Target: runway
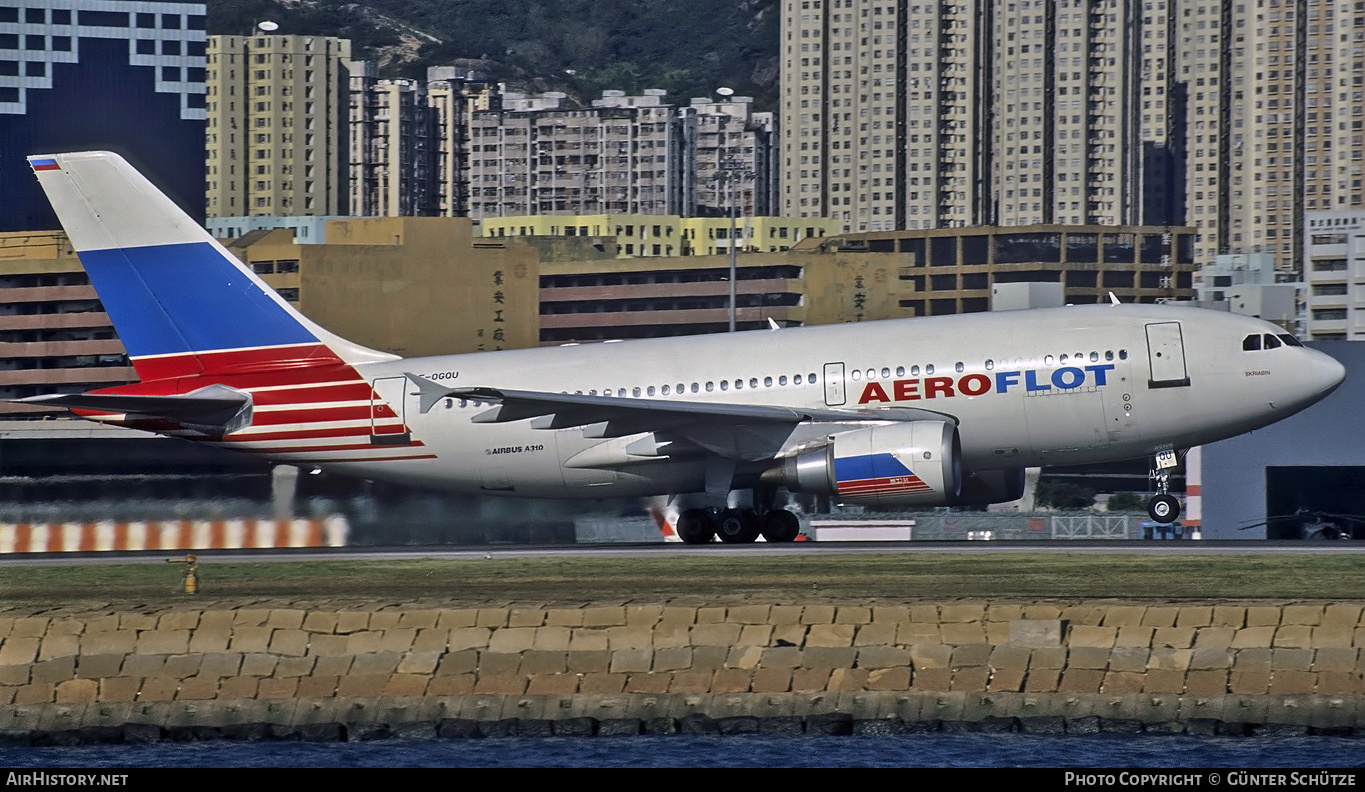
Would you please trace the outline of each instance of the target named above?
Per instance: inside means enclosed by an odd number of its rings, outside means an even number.
[[[695,557],[709,554],[730,557],[785,555],[795,557],[860,554],[951,555],[1067,555],[1200,556],[1251,555],[1257,556],[1365,554],[1365,542],[1345,541],[1184,541],[954,542],[823,542],[688,545],[676,543],[566,545],[491,545],[311,548],[255,550],[195,550],[200,559],[222,562],[267,562],[323,560],[505,559],[518,558],[626,558]],[[185,551],[170,551],[25,553],[0,556],[0,567],[147,563],[155,559],[183,558]]]

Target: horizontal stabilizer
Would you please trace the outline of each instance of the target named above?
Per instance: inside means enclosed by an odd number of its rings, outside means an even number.
[[[134,416],[165,419],[210,437],[220,437],[250,425],[252,415],[252,400],[249,394],[221,384],[215,384],[181,395],[152,395],[107,393],[51,394],[11,400],[20,403],[60,406],[71,409],[123,414]]]

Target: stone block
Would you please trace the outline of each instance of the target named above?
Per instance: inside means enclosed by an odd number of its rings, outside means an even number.
[[[949,690],[973,692],[986,692],[990,676],[989,668],[982,666],[961,667],[954,670]]]
[[[1234,629],[1240,629],[1246,626],[1246,608],[1241,606],[1220,606],[1216,605],[1213,609],[1212,626],[1219,627],[1228,627]]]
[[[986,666],[991,656],[993,647],[988,644],[965,644],[953,647],[950,659],[950,665],[955,668],[969,666]]]
[[[609,651],[609,645],[605,629],[583,627],[585,628],[574,628],[570,640],[569,650],[573,652],[600,651]]]
[[[1122,627],[1127,626],[1138,626],[1143,624],[1143,617],[1147,608],[1143,606],[1109,606],[1102,622],[1104,626]]]
[[[1296,625],[1315,626],[1321,623],[1323,617],[1324,605],[1301,605],[1286,605],[1281,608],[1281,625]]]
[[[952,647],[940,644],[915,644],[910,647],[911,662],[916,671],[935,669],[946,669],[951,667]]]
[[[415,674],[430,675],[434,673],[440,660],[441,654],[437,652],[410,652],[400,655],[400,660],[395,670],[397,675],[411,675]],[[525,663],[525,655],[522,662]]]
[[[260,681],[257,677],[234,676],[221,679],[218,687],[217,699],[256,699]]]
[[[41,640],[38,659],[40,661],[66,656],[74,656],[79,654],[79,636],[70,634],[49,634]]]
[[[402,610],[385,608],[372,612],[369,623],[369,631],[383,632],[392,629],[398,629],[398,623],[402,615]]]
[[[571,628],[562,626],[543,626],[536,629],[531,649],[537,651],[553,651],[564,652],[568,651],[572,633]]]
[[[333,632],[339,635],[345,635],[368,630],[371,616],[369,611],[346,611],[335,614],[336,622]]]
[[[1143,693],[1159,693],[1178,694],[1184,692],[1186,672],[1182,670],[1171,670],[1160,669],[1148,671],[1144,677]]]
[[[1134,672],[1141,673],[1146,671],[1151,652],[1147,648],[1129,647],[1116,647],[1109,652],[1108,669],[1117,672]]]
[[[1040,604],[1029,604],[1024,606],[1023,613],[1023,618],[1027,620],[1055,620],[1059,619],[1062,611],[1060,607],[1054,605]]]
[[[1112,649],[1098,646],[1073,646],[1069,652],[1067,668],[1072,669],[1104,670],[1108,668]]]
[[[1058,619],[1016,619],[1009,622],[1008,643],[1022,647],[1051,647],[1060,646],[1062,641],[1062,622]]]
[[[383,645],[384,631],[371,629],[352,633],[347,635],[346,648],[346,653],[354,655],[373,653],[383,651]]]
[[[55,700],[57,704],[70,703],[93,703],[97,699],[99,691],[99,683],[93,679],[70,679],[55,685]]]
[[[1281,624],[1282,610],[1281,606],[1251,606],[1246,609],[1246,615],[1245,624],[1247,628],[1266,627],[1275,627]]]
[[[651,670],[657,672],[690,669],[692,661],[692,647],[672,647],[662,649],[655,649],[653,655],[653,664]],[[760,659],[760,663],[766,656],[766,652],[771,650],[765,649]]]
[[[1319,672],[1351,672],[1356,669],[1359,658],[1359,649],[1352,647],[1350,648],[1324,648],[1315,650],[1312,670]]]
[[[871,607],[872,623],[898,624],[908,622],[910,618],[910,611],[908,606],[897,606],[875,605]]]
[[[1114,646],[1121,647],[1131,647],[1136,648],[1151,647],[1155,629],[1154,627],[1139,625],[1123,625],[1118,627],[1118,632],[1115,639]]]
[[[808,605],[803,607],[800,622],[807,625],[825,624],[829,624],[833,623],[836,608],[832,605]]]
[[[791,688],[792,692],[817,692],[825,690],[831,675],[832,669],[818,669],[800,668],[792,671]]]
[[[697,694],[710,693],[713,672],[707,671],[684,671],[672,673],[668,693],[692,693]]]
[[[1213,624],[1213,606],[1185,606],[1179,608],[1175,626],[1180,627],[1200,628],[1209,626]]]
[[[1062,608],[1060,615],[1060,620],[1071,625],[1094,626],[1101,626],[1107,613],[1108,608],[1100,606],[1092,606],[1073,605]]]
[[[391,673],[365,674],[357,674],[353,673],[339,679],[336,695],[340,697],[376,697],[381,696],[391,677]]]
[[[456,652],[469,649],[484,649],[489,646],[492,630],[484,627],[465,627],[451,629],[449,635],[449,652]]]
[[[753,671],[750,689],[755,693],[764,693],[787,692],[791,689],[792,672],[786,669],[774,668],[761,668]],[[907,671],[906,676],[907,686],[909,676]],[[881,671],[874,671],[873,675]]]
[[[721,646],[703,646],[693,647],[692,662],[691,670],[704,671],[714,671],[724,667],[731,647]]]
[[[1021,692],[1026,674],[1026,667],[1017,665],[993,667],[988,686],[989,691],[1012,692]]]
[[[428,684],[427,693],[428,697],[443,696],[465,696],[473,693],[476,678],[473,673],[433,677]]]
[[[1234,654],[1230,649],[1218,648],[1195,648],[1192,652],[1189,669],[1194,670],[1227,670],[1233,666]]]
[[[1312,669],[1314,651],[1310,649],[1277,649],[1271,650],[1271,670],[1276,673],[1287,671],[1307,672]]]
[[[655,649],[690,646],[690,634],[691,626],[687,625],[668,623],[664,623],[656,626],[652,632],[652,644]]]
[[[279,678],[304,676],[314,673],[315,667],[320,659],[311,656],[282,658],[272,665],[265,662],[254,663],[250,662],[250,658],[265,657],[274,660],[273,656],[263,655],[250,655],[243,661],[242,676],[271,676]],[[339,676],[349,671],[349,665],[343,668],[334,668],[335,675]]]
[[[874,621],[859,626],[853,640],[853,645],[861,646],[895,645],[898,623],[889,621]]]
[[[161,674],[167,677],[182,679],[191,676],[199,674],[203,656],[195,654],[183,654],[166,656]]]
[[[1306,671],[1276,671],[1272,674],[1268,692],[1273,695],[1311,694],[1314,690],[1317,675]]]
[[[321,676],[342,676],[348,674],[354,662],[354,656],[350,655],[317,657],[312,673]]]
[[[133,652],[136,642],[136,633],[131,630],[88,632],[79,637],[80,654],[99,655],[127,654]],[[0,664],[4,664],[4,650],[0,647]]]
[[[338,615],[334,612],[311,610],[305,613],[301,628],[311,633],[333,634],[338,622]]]
[[[783,646],[787,645],[796,646],[804,645],[807,627],[801,624],[775,625],[768,645]],[[659,646],[656,636],[656,647]]]
[[[13,702],[16,706],[51,703],[55,696],[55,684],[50,682],[34,683],[16,688],[13,695]]]
[[[714,694],[747,693],[750,688],[752,677],[752,671],[738,668],[723,668],[714,672],[710,693]]]
[[[274,630],[269,646],[269,652],[277,655],[288,656],[302,656],[307,652],[309,644],[309,633],[296,629],[283,628]]]
[[[492,631],[487,647],[489,651],[503,653],[517,653],[532,649],[538,628],[526,627],[503,627]]]
[[[643,673],[651,671],[653,660],[653,650],[646,648],[641,649],[622,649],[612,652],[609,670],[611,674]],[[624,677],[622,677],[622,685],[624,685]]]
[[[1234,649],[1263,648],[1270,648],[1277,628],[1273,626],[1251,626],[1237,631],[1233,638],[1231,646]],[[1248,611],[1253,610],[1249,607]]]
[[[1109,649],[1114,646],[1117,635],[1117,628],[1112,626],[1092,626],[1072,625],[1067,638],[1067,644],[1074,649],[1084,647]]]
[[[785,625],[802,625],[801,618],[804,608],[797,605],[773,605],[770,609],[767,623],[775,627]]]
[[[1067,668],[1063,673],[1057,691],[1065,693],[1076,693],[1093,694],[1099,692],[1099,688],[1104,679],[1105,672],[1094,669],[1085,669]]]
[[[1233,694],[1263,695],[1268,691],[1270,682],[1270,672],[1252,671],[1244,671],[1234,668],[1229,678],[1229,689]]]
[[[1152,638],[1152,648],[1163,648],[1188,649],[1192,647],[1196,628],[1188,627],[1157,627]]]
[[[1188,670],[1193,654],[1193,650],[1182,649],[1158,648],[1152,650],[1148,663],[1148,672],[1157,670],[1164,671],[1177,671],[1183,673]]]
[[[513,607],[509,608],[507,626],[511,628],[534,628],[542,626],[545,622],[546,612],[540,608]],[[399,629],[405,628],[416,629],[423,625],[417,624],[406,624],[400,619]]]
[[[727,608],[726,620],[737,624],[769,624],[768,620],[771,606],[767,605],[744,605]]]
[[[807,647],[852,647],[856,628],[856,624],[844,623],[811,624],[805,641]]]
[[[1101,687],[1101,692],[1107,694],[1125,694],[1138,693],[1142,691],[1145,674],[1128,671],[1115,671],[1111,670],[1105,674]]]
[[[233,629],[227,649],[240,653],[265,652],[269,651],[269,642],[273,628],[261,626],[238,626]],[[139,644],[138,651],[142,651],[142,638],[148,634],[143,632],[139,637]],[[188,647],[178,650],[184,653]]]
[[[179,686],[179,681],[175,679],[161,678],[148,678],[143,680],[137,698],[139,702],[158,701],[170,701],[174,699]]]
[[[648,650],[653,648],[653,631],[650,627],[641,625],[627,625],[616,627],[610,627],[605,630],[608,644],[608,649],[613,651],[627,649],[637,650],[642,649]]]
[[[1067,658],[1067,651],[1063,646],[1053,648],[1036,648],[1031,651],[1029,665],[1030,670],[1041,669],[1060,669],[1065,666]]]
[[[532,676],[529,681],[527,689],[527,695],[572,695],[578,692],[579,677],[575,674],[545,674]]]
[[[1180,608],[1167,606],[1151,606],[1146,609],[1140,622],[1142,626],[1150,626],[1155,628],[1174,627]]]
[[[386,696],[409,697],[419,697],[424,695],[431,677],[425,674],[411,674],[395,673],[389,679],[383,690],[382,695]]]
[[[1327,605],[1324,611],[1320,625],[1326,627],[1353,627],[1361,623],[1362,605],[1339,602]]]
[[[666,693],[672,680],[672,674],[667,672],[655,672],[657,673],[635,674],[629,675],[624,692],[629,693]]]
[[[724,662],[724,667],[742,669],[751,671],[757,667],[762,655],[764,647],[749,645],[741,645],[730,649]]]
[[[1316,672],[1316,679],[1315,692],[1322,695],[1343,695],[1356,696],[1360,694],[1365,687],[1360,676],[1354,673],[1334,671]]]
[[[1271,667],[1271,650],[1267,648],[1241,649],[1234,653],[1233,668],[1238,671],[1270,673]]]
[[[226,677],[233,677],[238,675],[243,662],[243,656],[238,653],[209,653],[200,656],[198,673],[205,676]]]
[[[985,615],[985,605],[981,603],[956,603],[942,605],[939,610],[939,620],[941,624],[963,623],[984,621]]]
[[[1276,648],[1299,648],[1306,649],[1312,647],[1312,627],[1301,625],[1282,625],[1276,631],[1271,645]]]
[[[1229,680],[1230,672],[1225,669],[1221,670],[1192,670],[1187,673],[1185,679],[1185,693],[1192,695],[1201,695],[1224,694],[1229,692]]]
[[[664,606],[658,605],[630,605],[625,607],[626,626],[637,626],[649,629],[658,624],[663,614]]]
[[[611,655],[609,651],[602,650],[598,651],[581,651],[566,653],[568,672],[579,673],[603,673],[609,671]]]
[[[176,695],[177,700],[208,700],[218,697],[220,683],[217,677],[192,676],[182,680]]]
[[[98,697],[101,702],[122,702],[135,700],[143,680],[136,677],[110,677],[100,679]]]
[[[871,610],[869,607],[857,606],[840,606],[836,608],[834,619],[835,624],[850,624],[857,625],[866,624],[871,622]]]
[[[242,608],[233,611],[232,626],[235,628],[244,627],[259,627],[265,625],[269,617],[269,610],[260,608]]]
[[[588,607],[583,609],[583,627],[608,627],[626,625],[625,608],[620,606],[607,606],[605,607]]]
[[[942,643],[942,637],[937,623],[913,622],[898,624],[896,644],[904,645]]]
[[[314,633],[310,633],[308,649],[308,654],[316,657],[348,656],[352,653],[348,650],[349,640],[349,635],[338,635]]]
[[[400,615],[397,627],[401,629],[435,629],[442,613],[440,609],[414,609],[405,611]]]
[[[862,668],[875,669],[902,667],[908,667],[911,662],[911,655],[909,649],[892,646],[867,646],[859,649],[857,656],[857,666]]]
[[[1352,646],[1354,628],[1338,626],[1318,626],[1312,628],[1311,644],[1312,648],[1344,648]]]
[[[869,669],[865,686],[867,690],[876,691],[902,691],[910,689],[912,680],[911,668],[905,667],[895,667],[893,668],[885,668]]]
[[[297,678],[285,678],[283,679],[263,679],[259,680],[256,697],[260,699],[291,699],[295,697],[301,680]],[[315,695],[333,695],[336,682],[336,677],[331,678],[333,689],[324,694],[319,693]]]
[[[987,604],[985,619],[988,622],[999,622],[1006,623],[1017,620],[1023,620],[1023,614],[1024,610],[1021,605],[1005,604]]]
[[[576,627],[583,627],[583,610],[578,608],[554,608],[546,611],[543,626]]]
[[[689,642],[693,646],[729,646],[735,644],[738,640],[741,629],[739,624],[722,623],[695,624],[690,630]]]
[[[772,643],[774,628],[770,625],[743,625],[738,641],[739,645],[762,647]]]
[[[1195,635],[1194,649],[1227,649],[1231,647],[1236,632],[1235,628],[1212,626],[1198,629]]]
[[[940,633],[942,640],[945,644],[957,645],[972,644],[982,644],[986,643],[984,623],[979,621],[973,622],[945,623],[940,625]]]
[[[794,646],[787,647],[764,647],[759,663],[761,668],[781,668],[790,669],[800,667],[803,663],[803,657],[802,650]]]
[[[51,619],[47,617],[38,617],[17,617],[11,623],[8,637],[17,638],[40,638],[47,633]]]
[[[947,691],[951,688],[952,672],[949,668],[917,668],[913,669],[911,688],[915,690],[928,691]]]
[[[36,659],[41,641],[39,637],[18,637],[10,636],[0,646],[0,666],[9,665],[29,665]]]
[[[1031,667],[1025,680],[1024,693],[1043,693],[1056,692],[1060,681],[1061,672],[1060,668],[1035,668]]]
[[[105,677],[114,677],[119,675],[124,658],[122,654],[106,654],[104,655],[80,655],[77,659],[75,675],[80,678],[97,679]]]
[[[56,683],[72,679],[75,675],[75,666],[76,658],[71,655],[33,664],[30,668],[31,682],[49,682]]]

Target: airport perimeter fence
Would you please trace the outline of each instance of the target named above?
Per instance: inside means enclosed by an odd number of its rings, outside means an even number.
[[[903,538],[919,541],[1049,541],[1137,539],[1143,537],[1142,522],[1147,519],[1145,514],[1112,513],[1091,511],[1075,512],[965,512],[933,511],[928,512],[876,513],[848,513],[829,515],[812,515],[804,519],[817,541],[837,540],[841,525],[853,526],[902,525],[914,522],[900,532]],[[821,537],[822,526],[826,535]]]

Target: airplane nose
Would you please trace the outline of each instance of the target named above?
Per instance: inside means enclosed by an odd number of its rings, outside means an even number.
[[[1336,389],[1344,379],[1346,371],[1342,363],[1327,354],[1314,350],[1309,350],[1312,354],[1309,366],[1309,381],[1315,388],[1316,392],[1323,396],[1327,395]]]

